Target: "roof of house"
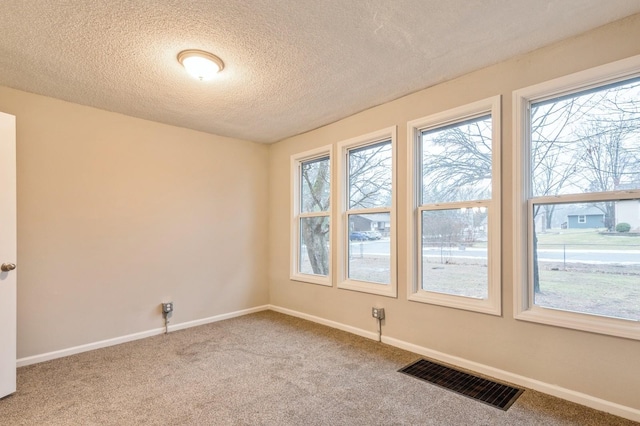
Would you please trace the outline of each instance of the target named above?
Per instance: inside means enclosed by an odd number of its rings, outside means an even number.
[[[595,207],[585,207],[587,208],[573,210],[572,212],[567,214],[567,216],[603,216],[604,214],[601,210]]]
[[[390,217],[389,213],[370,213],[372,214],[359,215],[355,215],[366,220],[368,220],[374,222],[388,222],[390,221]]]

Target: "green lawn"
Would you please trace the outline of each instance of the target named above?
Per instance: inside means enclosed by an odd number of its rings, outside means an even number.
[[[594,266],[585,264],[574,265],[571,270],[552,270],[556,265],[552,263],[542,263],[540,270],[540,292],[535,295],[535,304],[543,307],[640,321],[640,269],[628,267],[622,268],[605,265]],[[469,261],[442,263],[432,259],[423,263],[423,279],[427,290],[449,294],[486,298],[487,266]]]
[[[561,229],[563,230],[552,229],[542,233],[537,233],[538,241],[538,245],[542,248],[550,248],[554,245],[566,245],[566,248],[578,249],[611,250],[640,250],[640,235],[624,233],[604,234],[605,229]]]
[[[544,307],[630,319],[640,320],[640,277],[636,275],[628,275],[609,273],[540,270],[540,292],[534,296],[535,304]]]

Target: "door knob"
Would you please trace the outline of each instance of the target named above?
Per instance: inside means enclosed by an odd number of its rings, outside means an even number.
[[[12,263],[4,263],[0,266],[0,270],[4,272],[6,272],[14,270],[16,267],[16,265]]]

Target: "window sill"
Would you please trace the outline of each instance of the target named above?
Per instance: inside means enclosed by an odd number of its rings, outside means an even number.
[[[444,294],[420,290],[409,295],[408,299],[411,301],[436,305],[476,312],[498,316],[501,316],[501,308],[499,303],[496,305],[490,303],[490,299],[477,299],[468,297]]]
[[[332,283],[329,277],[303,274],[290,274],[290,280],[300,282],[319,285],[330,287],[332,287]]]
[[[339,284],[338,283],[338,288],[343,289],[356,291],[390,297],[397,298],[397,290],[395,285],[389,284],[379,284],[361,281],[351,280],[346,280]]]
[[[548,308],[544,308],[536,306],[532,308],[515,314],[515,319],[526,321],[566,328],[620,337],[636,340],[640,340],[640,321],[636,320],[629,320],[564,311]]]

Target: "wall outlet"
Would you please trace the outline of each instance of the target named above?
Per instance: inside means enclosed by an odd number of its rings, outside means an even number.
[[[166,315],[172,313],[174,308],[173,303],[174,302],[169,302],[165,303],[162,303],[162,313]]]
[[[379,320],[383,320],[385,317],[385,313],[384,308],[379,308],[373,307],[372,310],[372,317],[373,317]]]

